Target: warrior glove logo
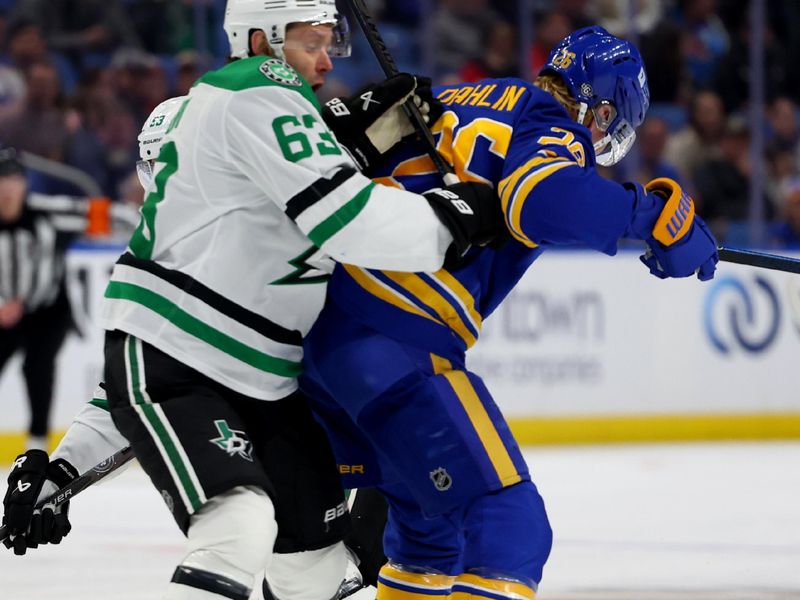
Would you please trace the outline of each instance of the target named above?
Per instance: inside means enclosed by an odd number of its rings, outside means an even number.
[[[429,473],[429,475],[434,485],[439,492],[444,492],[450,489],[452,485],[452,478],[444,467],[440,467]]]
[[[252,453],[252,444],[243,431],[232,430],[225,420],[215,420],[214,423],[220,435],[220,437],[209,440],[227,453],[231,457],[238,456],[250,462],[253,462]]]
[[[360,99],[364,101],[361,109],[365,112],[368,110],[371,103],[379,105],[381,103],[373,99],[373,91],[369,91],[360,95]]]

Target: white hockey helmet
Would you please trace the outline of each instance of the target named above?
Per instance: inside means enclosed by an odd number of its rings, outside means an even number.
[[[334,39],[328,54],[335,57],[345,57],[350,55],[350,40],[348,24],[345,18],[338,13],[335,0],[227,0],[223,27],[228,37],[231,48],[231,58],[245,58],[249,56],[249,35],[252,30],[263,30],[268,42],[278,59],[284,57],[283,49],[287,26],[292,23],[310,23],[316,25],[325,24],[333,26]]]
[[[147,189],[152,181],[153,175],[153,162],[157,157],[163,144],[163,139],[173,122],[187,96],[179,96],[165,100],[156,107],[147,118],[138,137],[140,159],[137,163],[137,175],[143,188]]]

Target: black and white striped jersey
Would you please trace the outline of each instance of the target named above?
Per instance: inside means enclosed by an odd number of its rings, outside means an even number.
[[[13,223],[0,223],[0,304],[15,299],[23,300],[26,314],[50,306],[55,302],[64,284],[65,268],[65,253],[69,243],[85,232],[87,225],[88,200],[63,196],[53,196],[30,193],[27,198],[21,217]]]

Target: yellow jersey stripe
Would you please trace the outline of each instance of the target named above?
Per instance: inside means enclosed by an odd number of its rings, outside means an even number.
[[[521,478],[503,442],[493,424],[490,417],[464,371],[449,371],[444,374],[459,399],[476,431],[499,478],[504,487],[520,482]]]
[[[384,275],[411,293],[423,303],[432,308],[442,321],[448,325],[457,335],[463,339],[469,349],[478,339],[467,326],[450,302],[429,284],[422,279],[419,275],[406,273],[383,271]]]
[[[433,321],[444,326],[444,323],[439,321],[401,296],[396,291],[392,290],[370,275],[361,268],[344,264],[343,266],[347,272],[360,286],[373,295],[386,302],[405,311],[425,318]]]
[[[524,180],[511,200],[511,204],[506,210],[506,204],[504,201],[504,208],[508,226],[513,237],[527,246],[533,248],[539,246],[527,237],[522,231],[521,220],[522,209],[527,198],[533,188],[543,180],[557,171],[566,167],[578,165],[573,161],[559,161],[547,166],[541,167]]]
[[[451,362],[447,359],[431,353],[430,355],[434,374],[439,375],[452,370],[452,366]]]
[[[500,195],[504,211],[505,211],[511,194],[518,183],[522,178],[529,174],[533,168],[541,165],[558,161],[569,160],[565,157],[559,155],[555,156],[536,156],[520,167],[500,182],[498,189],[498,194]]]
[[[536,595],[532,588],[524,584],[511,581],[485,578],[472,574],[461,574],[456,579],[453,585],[454,588],[449,600],[464,600],[482,598],[494,599],[499,595],[514,600],[533,600]]]
[[[460,281],[451,274],[446,269],[442,269],[430,275],[455,298],[460,302],[462,310],[469,318],[476,331],[480,332],[482,325],[482,317],[475,307],[475,300],[471,293],[462,285]]]

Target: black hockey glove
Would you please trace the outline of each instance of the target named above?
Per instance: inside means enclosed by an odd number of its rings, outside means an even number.
[[[40,544],[57,544],[72,530],[68,517],[68,502],[56,508],[46,505],[40,510],[34,508],[47,482],[46,495],[66,485],[79,475],[76,469],[64,459],[57,459],[50,462],[47,453],[41,450],[30,450],[16,458],[8,478],[8,488],[3,501],[4,512],[2,523],[9,528],[9,537],[4,541],[4,545],[18,555],[24,555],[28,548],[36,548]]]
[[[380,165],[381,157],[407,136],[414,133],[414,128],[401,106],[408,98],[413,98],[427,122],[434,122],[443,112],[441,103],[433,98],[430,79],[418,78],[403,72],[377,84],[368,85],[349,98],[333,98],[322,107],[322,116],[341,144],[346,147],[361,171],[368,174]]]
[[[508,231],[499,199],[491,186],[481,183],[461,182],[441,189],[432,190],[423,194],[430,204],[441,221],[447,226],[454,238],[453,247],[458,258],[462,258],[473,245],[484,246],[508,235]]]

